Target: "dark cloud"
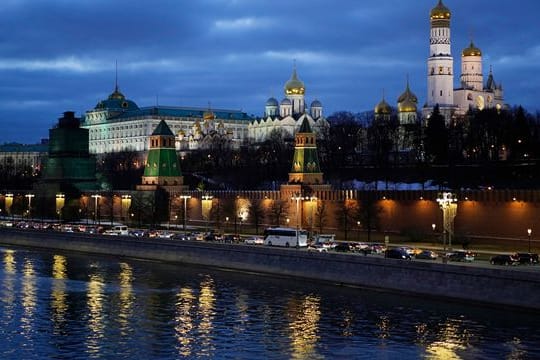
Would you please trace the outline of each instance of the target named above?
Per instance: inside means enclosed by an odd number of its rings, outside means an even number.
[[[260,116],[267,96],[282,97],[284,84],[290,76],[293,60],[296,59],[300,78],[306,82],[308,102],[316,98],[322,101],[327,114],[340,110],[360,111],[371,109],[379,101],[384,88],[390,102],[404,90],[407,75],[421,102],[425,100],[429,26],[428,15],[436,0],[407,1],[387,0],[340,1],[316,0],[273,0],[207,0],[195,1],[173,0],[142,1],[66,0],[5,0],[0,16],[0,106],[1,142],[11,141],[32,142],[48,135],[48,129],[63,111],[72,110],[82,114],[111,92],[114,86],[116,60],[119,65],[119,80],[122,91],[141,106],[156,104],[206,106],[209,101],[216,107],[241,109]],[[472,39],[483,50],[485,73],[492,64],[497,80],[503,82],[507,101],[511,104],[522,104],[534,112],[539,106],[540,29],[536,26],[537,2],[532,0],[514,2],[482,0],[466,1],[445,0],[453,12],[452,27],[453,53],[458,70],[461,49]],[[20,123],[29,124],[21,132]]]

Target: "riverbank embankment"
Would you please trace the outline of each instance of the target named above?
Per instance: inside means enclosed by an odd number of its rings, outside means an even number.
[[[347,254],[310,252],[291,248],[281,248],[247,245],[214,243],[194,241],[178,241],[163,239],[89,235],[76,233],[64,233],[2,228],[0,232],[0,244],[93,254],[144,259],[158,261],[206,266],[257,273],[309,279],[343,285],[357,286],[418,295],[504,306],[510,306],[536,310],[540,310],[540,272],[520,271],[504,268],[486,268],[389,259],[371,256],[356,256]]]

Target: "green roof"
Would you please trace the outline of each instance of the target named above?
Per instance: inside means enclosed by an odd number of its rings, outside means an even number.
[[[174,136],[174,135],[164,120],[161,120],[160,122],[152,134],[152,136],[158,135],[165,136]]]
[[[307,117],[304,117],[303,121],[298,131],[298,133],[311,133],[313,132],[310,125],[308,120]]]

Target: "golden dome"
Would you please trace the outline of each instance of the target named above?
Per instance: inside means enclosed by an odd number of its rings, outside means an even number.
[[[404,102],[398,103],[398,112],[402,113],[407,112],[417,112],[417,104],[410,99],[408,98],[403,101]]]
[[[451,16],[451,12],[450,11],[442,2],[442,0],[439,0],[437,6],[432,9],[430,15],[431,20],[450,20]]]
[[[397,99],[398,104],[404,102],[405,100],[409,100],[414,103],[418,103],[418,99],[417,97],[410,89],[408,79],[405,91],[399,96],[398,101]]]
[[[209,110],[203,113],[203,119],[206,120],[214,120],[215,118],[215,117],[214,113],[210,110]]]
[[[288,95],[304,95],[305,93],[305,87],[304,83],[300,80],[299,80],[297,76],[296,67],[294,67],[292,75],[290,79],[289,79],[285,85],[285,94]]]
[[[472,41],[471,42],[469,46],[463,50],[462,55],[463,57],[472,56],[482,56],[481,50],[479,48],[475,47]]]
[[[377,105],[374,110],[375,114],[380,115],[384,115],[391,114],[392,110],[390,106],[385,100],[384,97]]]

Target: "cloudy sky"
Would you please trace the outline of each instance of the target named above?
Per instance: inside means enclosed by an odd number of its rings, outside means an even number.
[[[11,142],[35,143],[48,136],[48,131],[63,111],[72,110],[80,115],[113,92],[115,80],[115,62],[118,61],[118,79],[120,90],[140,106],[165,105],[207,107],[244,110],[250,114],[262,115],[267,97],[283,98],[283,85],[290,76],[295,58],[299,76],[305,82],[307,102],[316,98],[322,101],[326,115],[341,110],[357,112],[372,109],[385,89],[387,100],[392,103],[403,90],[408,73],[412,89],[424,104],[426,89],[426,61],[429,45],[429,12],[437,0],[271,0],[2,0],[0,11],[0,143]],[[521,104],[531,111],[540,110],[540,27],[538,23],[538,0],[444,0],[452,12],[452,49],[458,75],[460,54],[472,36],[476,45],[483,50],[485,74],[493,66],[496,81],[502,81],[508,104]]]

